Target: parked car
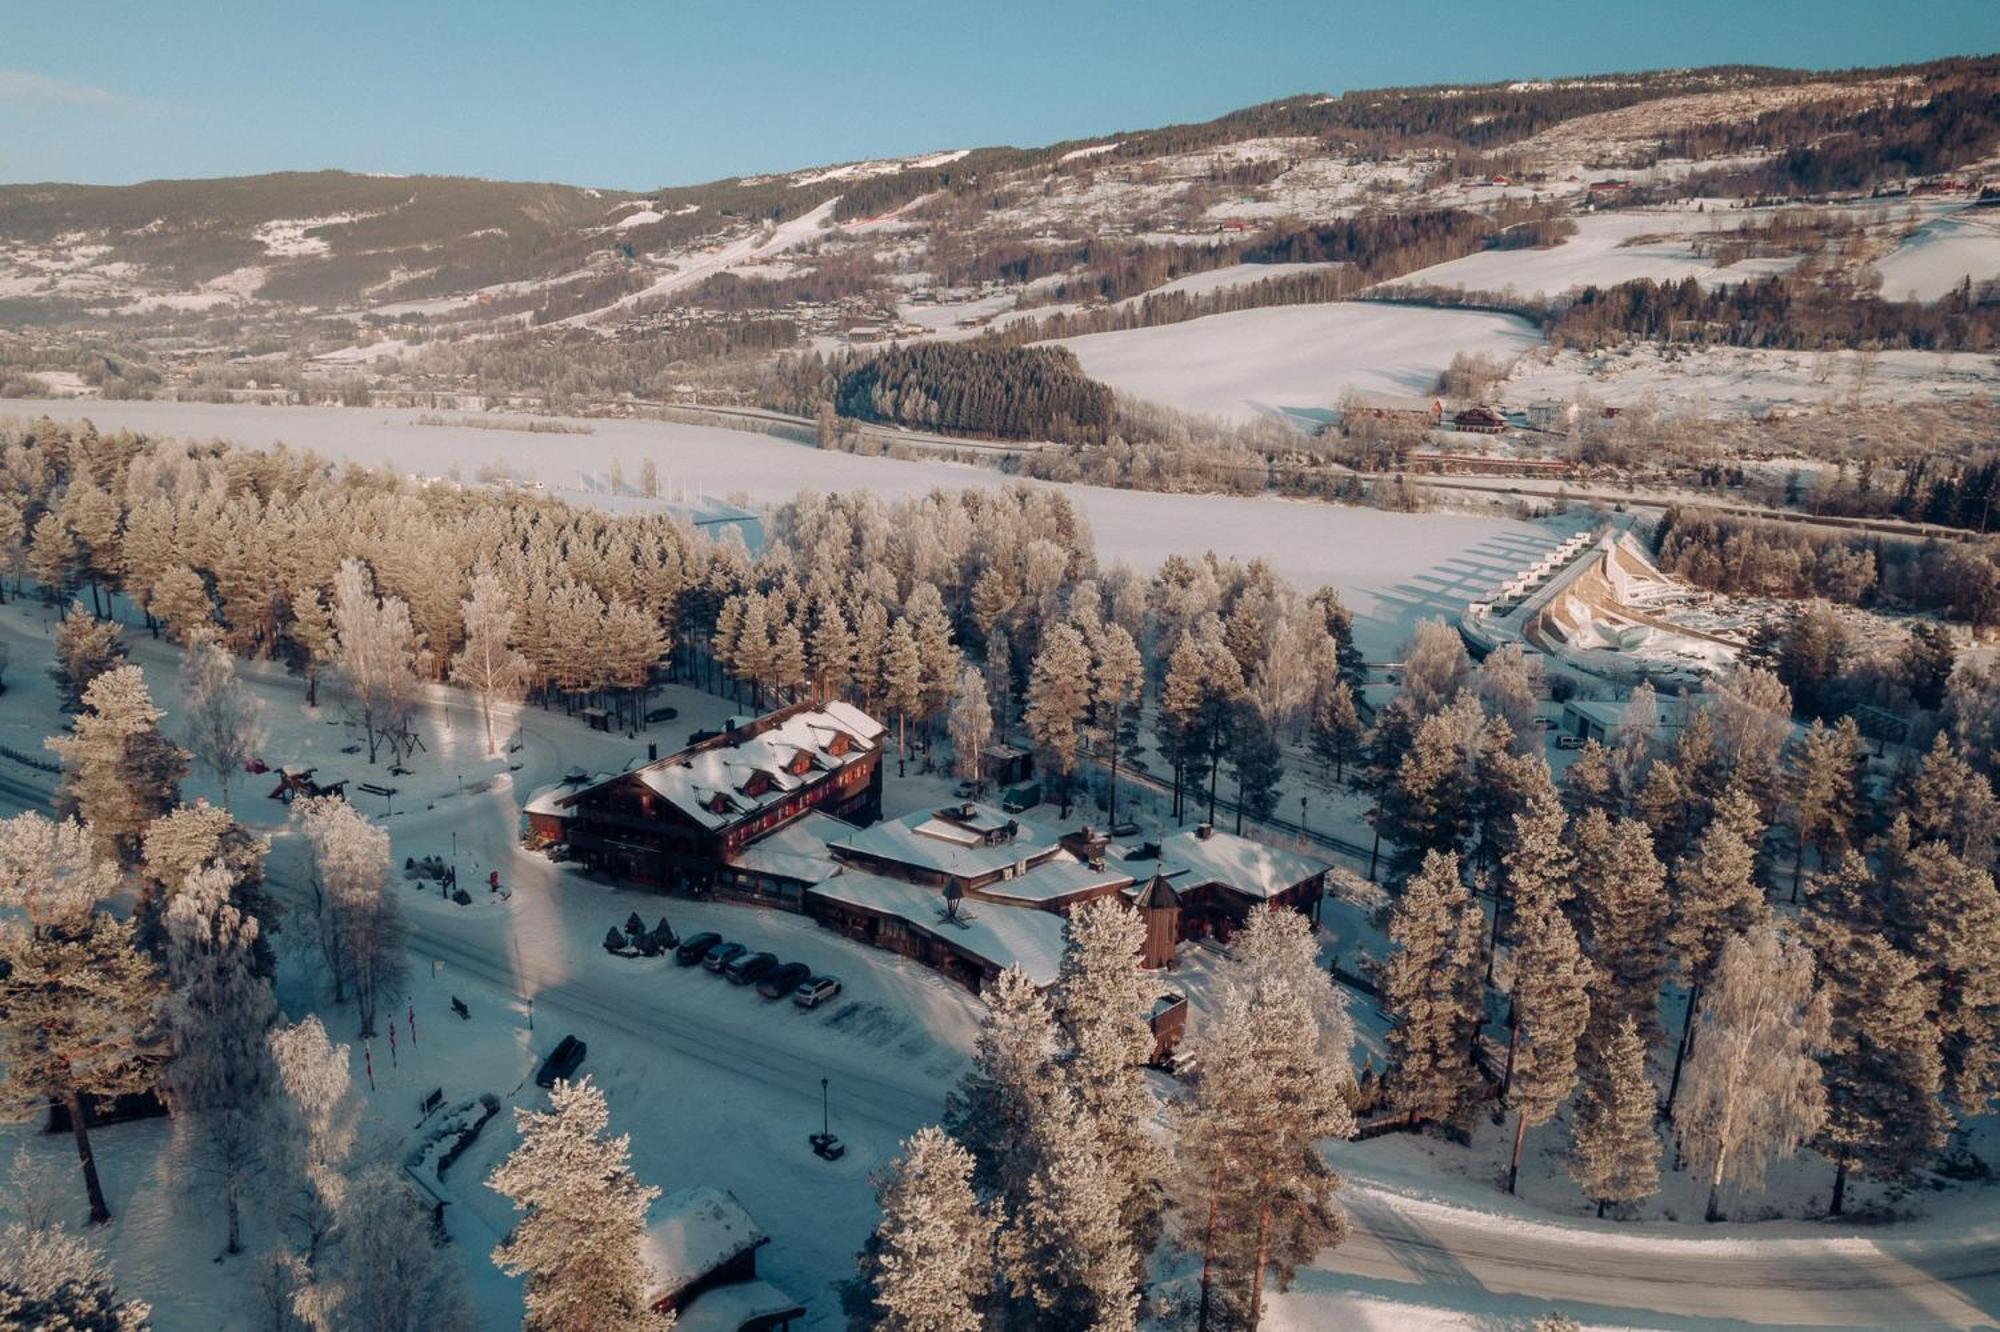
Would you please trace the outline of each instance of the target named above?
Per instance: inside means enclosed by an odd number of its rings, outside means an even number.
[[[1559,749],[1568,750],[1580,750],[1584,748],[1586,742],[1582,737],[1568,733],[1563,733],[1558,735],[1556,743]]]
[[[682,966],[692,966],[702,961],[709,949],[721,942],[721,936],[713,932],[703,932],[688,937],[679,944],[675,952],[676,962]]]
[[[766,952],[742,954],[727,963],[722,972],[730,982],[737,985],[745,985],[754,983],[781,965],[776,955]]]
[[[794,962],[784,964],[766,973],[757,983],[758,993],[766,999],[775,1000],[794,992],[799,984],[811,976],[811,968],[802,963]]]
[[[1008,791],[1003,800],[1003,811],[1010,813],[1022,812],[1039,804],[1042,799],[1040,783],[1029,783],[1014,788]]]
[[[1141,829],[1139,824],[1127,821],[1114,824],[1108,829],[1110,836],[1121,837],[1130,837],[1139,835]]]
[[[724,968],[748,950],[745,944],[724,941],[716,944],[703,956],[702,963],[706,970],[720,974]]]
[[[563,1037],[544,1060],[536,1075],[536,1083],[543,1088],[552,1088],[557,1080],[571,1078],[584,1059],[587,1049],[586,1043],[571,1034]]]
[[[842,985],[838,978],[828,975],[812,976],[799,984],[793,995],[795,1005],[807,1009],[814,1008],[841,993]]]
[[[975,798],[975,784],[969,781],[961,781],[953,789],[954,798],[961,800],[969,800]]]
[[[677,707],[665,706],[649,710],[646,714],[645,720],[649,724],[676,720],[679,716]]]
[[[1557,728],[1559,724],[1558,720],[1550,717],[1538,717],[1535,720],[1535,724],[1539,727],[1545,730],[1552,730]]]

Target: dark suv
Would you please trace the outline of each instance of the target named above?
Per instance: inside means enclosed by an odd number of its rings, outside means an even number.
[[[537,1073],[535,1079],[539,1087],[551,1089],[558,1080],[571,1078],[584,1059],[587,1049],[585,1043],[572,1034],[564,1036],[546,1058]]]
[[[779,966],[779,959],[773,954],[766,952],[758,952],[738,956],[725,965],[724,972],[727,979],[734,984],[745,985],[754,983]]]
[[[731,962],[749,950],[745,944],[723,941],[713,945],[703,957],[702,962],[705,969],[720,974]]]
[[[709,949],[721,942],[721,936],[713,932],[703,932],[688,937],[679,944],[675,951],[675,961],[682,966],[691,966],[701,962]]]

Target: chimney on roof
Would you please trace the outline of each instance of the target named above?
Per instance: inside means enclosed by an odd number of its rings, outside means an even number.
[[[1214,829],[1212,824],[1208,822],[1198,824],[1195,831],[1198,839],[1205,841],[1212,837]]]
[[[960,810],[961,817],[969,820],[976,817],[977,812],[976,807],[974,802],[968,800],[961,805]]]

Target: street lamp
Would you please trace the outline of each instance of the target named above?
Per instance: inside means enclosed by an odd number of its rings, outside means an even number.
[[[449,898],[450,887],[455,880],[456,852],[456,829],[454,828],[451,833],[452,850],[451,857],[450,875],[441,885],[441,897]]]

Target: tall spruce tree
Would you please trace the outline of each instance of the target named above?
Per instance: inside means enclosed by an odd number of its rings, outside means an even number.
[[[1577,1082],[1577,1047],[1589,1017],[1594,970],[1583,956],[1572,927],[1550,892],[1539,892],[1525,899],[1517,913],[1513,954],[1512,1032],[1507,1077],[1507,1104],[1516,1112],[1516,1127],[1508,1178],[1508,1192],[1516,1192],[1522,1147],[1528,1128],[1550,1121]]]
[[[1646,1075],[1646,1046],[1630,1016],[1624,1018],[1597,1052],[1599,1062],[1582,1070],[1583,1087],[1575,1114],[1569,1172],[1583,1192],[1596,1203],[1601,1218],[1609,1207],[1637,1202],[1658,1192],[1660,1143],[1655,1125],[1655,1090]]]
[[[973,1161],[968,1153],[936,1127],[925,1127],[903,1143],[903,1153],[875,1182],[881,1218],[861,1259],[860,1288],[867,1303],[858,1316],[882,1332],[982,1332],[994,1279],[995,1218],[976,1196],[971,1184]]]
[[[1433,851],[1426,858],[1420,872],[1406,883],[1392,911],[1388,932],[1394,951],[1383,967],[1381,997],[1391,1021],[1387,1039],[1391,1059],[1387,1079],[1392,1102],[1413,1123],[1456,1124],[1465,1121],[1477,1099],[1481,1080],[1472,1058],[1473,1044],[1483,1023],[1483,914],[1461,880],[1457,856]]]

